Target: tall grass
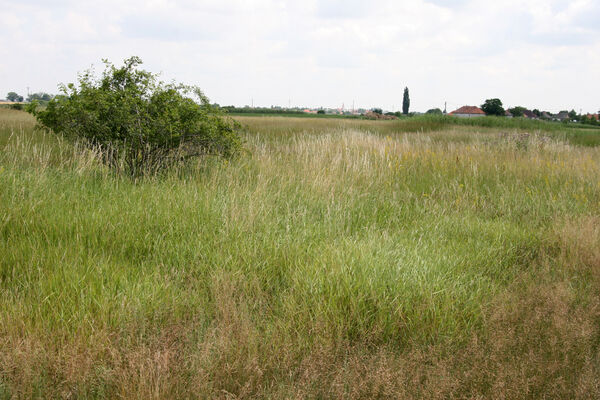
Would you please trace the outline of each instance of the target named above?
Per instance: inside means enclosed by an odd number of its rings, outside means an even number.
[[[299,117],[273,117],[265,116],[258,118],[239,115],[234,117],[247,125],[251,132],[271,135],[282,135],[286,136],[290,133],[317,132],[334,129],[349,129],[381,134],[408,133],[424,133],[458,131],[464,134],[465,139],[471,140],[473,133],[478,132],[533,133],[577,145],[582,145],[594,147],[600,145],[600,131],[598,127],[516,118],[512,119],[496,117],[464,118],[445,116],[426,115],[391,121],[376,121],[356,119],[343,119]],[[438,134],[437,139],[444,138]]]
[[[525,133],[478,127],[407,131],[373,121],[301,120],[277,118],[245,118],[247,154],[231,162],[207,158],[162,177],[135,182],[113,174],[98,162],[98,155],[33,130],[33,122],[25,113],[0,112],[0,397],[163,398],[336,398],[593,397],[598,394],[600,223],[597,218],[600,196],[600,149],[575,146],[544,133]]]

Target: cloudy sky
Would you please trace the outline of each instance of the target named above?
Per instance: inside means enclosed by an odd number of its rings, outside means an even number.
[[[327,0],[282,1],[270,0],[106,0],[102,1],[70,0],[0,0],[0,98],[10,91],[26,94],[27,90],[57,93],[57,83],[75,81],[78,72],[95,65],[101,70],[101,60],[105,57],[116,63],[133,54],[142,57],[146,69],[163,74],[161,78],[200,86],[212,101],[223,104],[266,106],[275,105],[345,107],[380,107],[397,110],[401,107],[403,87],[410,87],[412,110],[422,111],[448,103],[449,110],[464,105],[480,105],[486,98],[500,97],[506,106],[520,105],[554,111],[574,108],[588,113],[600,110],[600,0],[501,0]]]

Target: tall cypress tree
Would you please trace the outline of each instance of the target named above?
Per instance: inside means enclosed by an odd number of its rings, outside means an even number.
[[[404,91],[402,108],[403,110],[403,114],[407,115],[409,113],[410,103],[409,91],[408,87],[405,87]]]

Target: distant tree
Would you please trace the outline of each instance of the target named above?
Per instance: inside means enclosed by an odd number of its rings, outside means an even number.
[[[9,92],[6,97],[7,100],[13,102],[22,102],[23,100],[23,96],[18,95],[16,92]]]
[[[579,118],[577,118],[578,116],[575,110],[570,110],[572,111],[569,111],[568,115],[570,120],[576,120]]]
[[[481,108],[487,115],[505,116],[505,111],[502,104],[501,100],[497,98],[493,98],[495,99],[487,99],[483,105],[482,104]]]
[[[443,114],[442,110],[438,108],[433,108],[435,109],[428,109],[430,110],[426,111],[426,114],[441,115]]]
[[[27,102],[32,102],[36,100],[46,102],[51,100],[53,98],[50,94],[42,92],[37,92],[39,93],[34,93],[29,95],[27,98]]]
[[[383,114],[383,112],[381,108],[373,108],[370,110],[374,113],[379,114]]]
[[[508,111],[515,117],[522,117],[524,116],[524,112],[526,109],[525,107],[517,106],[518,107],[509,108]]]
[[[321,109],[317,111],[317,114],[325,114],[325,110],[324,110]]]
[[[408,87],[405,87],[403,96],[402,111],[404,115],[407,115],[409,113],[410,105],[410,100],[409,91]]]
[[[539,118],[540,117],[541,117],[542,114],[539,109],[535,109],[531,111]]]

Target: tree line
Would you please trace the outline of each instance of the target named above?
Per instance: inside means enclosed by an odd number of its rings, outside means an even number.
[[[13,91],[7,93],[6,100],[13,102],[24,102],[24,100],[29,103],[34,101],[47,102],[54,98],[54,95],[49,94],[44,92],[40,92],[29,94],[26,99],[21,95]]]

